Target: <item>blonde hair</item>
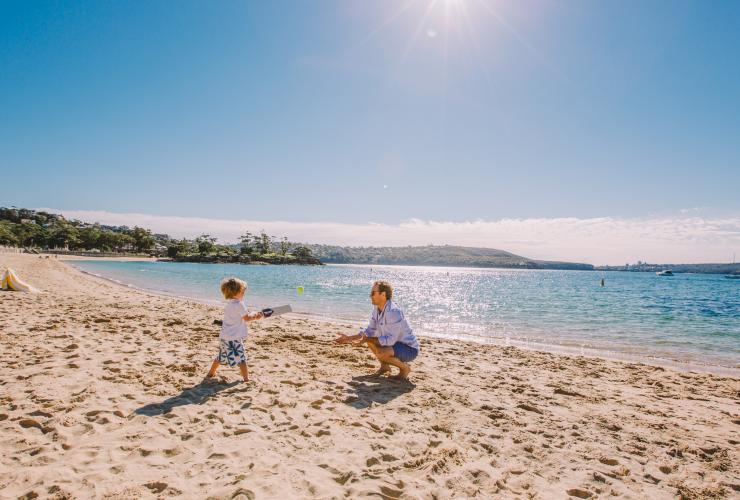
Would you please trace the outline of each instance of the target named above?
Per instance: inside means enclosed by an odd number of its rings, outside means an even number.
[[[246,290],[248,286],[246,282],[240,279],[233,277],[224,279],[221,283],[220,289],[225,299],[231,299],[236,297],[242,290]]]

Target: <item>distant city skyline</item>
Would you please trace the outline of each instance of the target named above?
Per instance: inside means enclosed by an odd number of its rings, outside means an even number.
[[[368,245],[443,243],[496,247],[535,258],[618,264],[639,260],[687,262],[727,261],[740,247],[740,31],[740,2],[681,0],[568,1],[430,0],[219,2],[82,2],[8,1],[0,3],[0,184],[0,206],[52,207],[61,213],[139,214],[131,220],[208,220],[211,227],[223,228],[228,220],[253,221],[266,227],[289,227],[296,234],[341,240],[348,235]]]

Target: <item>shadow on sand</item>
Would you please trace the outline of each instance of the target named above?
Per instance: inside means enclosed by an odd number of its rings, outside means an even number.
[[[161,415],[169,412],[175,407],[193,404],[198,405],[202,404],[223,391],[234,387],[241,386],[241,389],[229,391],[229,394],[239,392],[249,391],[249,385],[239,381],[228,383],[221,381],[204,380],[198,384],[183,390],[179,395],[171,397],[159,403],[155,403],[149,404],[137,409],[134,413],[139,415],[154,416]]]
[[[377,375],[363,375],[354,377],[349,383],[350,388],[344,403],[357,409],[362,409],[370,407],[373,403],[380,404],[385,404],[398,397],[411,391],[417,386],[408,380],[399,380]]]

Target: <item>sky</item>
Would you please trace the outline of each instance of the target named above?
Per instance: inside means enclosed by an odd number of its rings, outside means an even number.
[[[677,0],[568,0],[427,0],[219,2],[31,2],[0,1],[0,205],[52,209],[66,215],[133,224],[148,220],[153,229],[187,237],[207,232],[233,242],[241,231],[265,228],[298,241],[358,245],[461,244],[499,248],[534,258],[617,264],[628,262],[729,262],[740,243],[740,2]]]

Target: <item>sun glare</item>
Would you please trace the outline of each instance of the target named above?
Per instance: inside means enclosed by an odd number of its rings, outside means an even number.
[[[394,36],[400,37],[401,48],[394,47],[397,68],[405,68],[410,60],[439,61],[443,75],[451,74],[451,68],[474,67],[490,85],[492,79],[491,54],[496,48],[491,41],[503,37],[513,38],[544,66],[548,66],[547,61],[524,38],[506,17],[504,9],[506,3],[500,0],[389,0],[385,5],[388,10],[382,22],[373,28],[359,44],[363,45],[384,32],[394,32]]]

